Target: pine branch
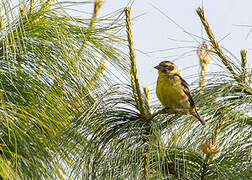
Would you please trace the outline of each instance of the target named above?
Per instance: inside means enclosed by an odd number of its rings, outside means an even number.
[[[220,58],[222,62],[232,75],[235,80],[239,83],[241,81],[240,77],[236,74],[229,62],[227,58],[223,52],[221,48],[216,40],[214,35],[211,29],[205,16],[204,11],[203,9],[199,7],[196,11],[200,18],[200,19],[211,42],[215,51]],[[246,86],[243,82],[242,86],[245,87],[245,91],[244,92],[248,94],[252,95],[252,90],[246,87]],[[245,55],[245,53],[242,54]]]
[[[36,77],[37,76],[38,79],[41,75],[44,62],[45,64],[45,59],[44,61],[43,57],[45,53],[46,47],[46,42],[43,40],[41,43],[42,47],[41,48],[41,52],[42,56],[39,61],[38,64],[37,73]]]
[[[241,57],[241,69],[242,67],[241,79],[242,83],[246,85],[246,86],[248,85],[247,76],[246,78],[247,72],[247,67],[246,69],[247,61],[247,51],[243,49],[243,50],[240,51]],[[245,89],[244,92],[250,95],[252,95],[252,90],[250,89]]]
[[[147,151],[144,155],[144,180],[149,180],[149,175],[148,171],[149,167],[149,155]]]
[[[214,34],[213,34],[211,29],[205,16],[204,11],[203,9],[199,7],[196,12],[199,16],[202,23],[209,38],[217,54],[221,59],[222,62],[230,72],[236,80],[237,78],[237,76],[232,67],[229,63],[227,58],[223,52],[216,39],[215,38]]]
[[[203,164],[201,176],[201,180],[204,180],[206,174],[210,161],[210,155],[206,155],[206,157]]]
[[[146,99],[147,106],[150,107],[150,101],[149,88],[147,86],[143,86],[143,88]]]
[[[242,67],[241,79],[242,83],[246,85],[246,86],[248,85],[247,76],[246,78],[247,72],[247,66],[246,68],[247,62],[247,51],[244,49],[243,48],[240,52],[241,56],[241,69]],[[247,94],[252,95],[252,90],[250,89],[246,89],[243,91]]]
[[[48,11],[49,11],[54,3],[55,3],[55,0],[47,0],[46,2],[42,1],[40,1],[41,6],[41,10],[39,11],[45,11],[43,12]]]
[[[2,15],[0,15],[0,27],[0,31],[2,31],[4,27],[4,19]],[[1,8],[0,10],[0,14],[1,14]]]
[[[34,2],[35,4],[34,0],[30,0],[30,5],[29,14],[32,14],[33,10]]]
[[[247,71],[246,67],[247,61],[247,51],[243,49],[243,50],[240,51],[241,56],[241,60],[242,74],[241,73],[242,80],[245,84],[246,82],[246,77]]]
[[[201,180],[204,180],[207,171],[212,158],[220,151],[220,147],[216,148],[213,148],[213,147],[216,143],[219,135],[220,133],[221,128],[225,121],[226,121],[227,117],[226,115],[223,115],[219,122],[218,123],[216,127],[215,131],[209,141],[208,139],[203,145],[202,143],[202,150],[206,155],[203,165],[201,175]]]
[[[97,19],[99,11],[102,5],[102,0],[96,0],[94,4],[94,8],[93,15],[90,22],[87,34],[89,37],[89,33],[93,30],[95,22]],[[89,38],[84,36],[82,45],[81,46],[79,50],[78,55],[80,55],[83,51],[84,48],[88,41],[86,40]]]
[[[137,74],[137,69],[136,65],[135,54],[133,44],[133,39],[131,25],[131,9],[128,7],[127,7],[123,10],[125,11],[126,19],[127,34],[128,38],[130,55],[130,68],[131,84],[133,89],[133,93],[137,104],[137,107],[143,117],[146,117],[145,109],[144,108],[144,104],[141,92]]]
[[[220,120],[217,125],[214,133],[211,138],[213,145],[215,145],[217,141],[218,137],[220,133],[221,128],[224,123],[226,120],[228,116],[227,115],[223,115],[221,119]]]
[[[97,81],[100,76],[102,73],[106,68],[106,67],[102,62],[97,69],[94,75],[85,89],[87,91],[91,89],[89,88],[92,88]]]
[[[128,40],[129,45],[130,57],[130,69],[131,83],[133,90],[134,97],[137,105],[137,107],[140,112],[140,113],[145,120],[146,124],[146,129],[147,133],[146,134],[147,136],[150,135],[152,130],[151,129],[151,123],[150,119],[146,118],[146,111],[145,111],[143,98],[141,92],[137,74],[137,70],[136,63],[134,48],[133,43],[133,39],[131,25],[131,9],[128,7],[127,6],[124,10],[126,17],[126,24]],[[147,146],[145,147],[144,160],[144,173],[143,178],[146,180],[150,179],[149,178],[149,150]],[[148,102],[148,92],[146,88],[145,91]],[[148,138],[149,137],[146,137],[145,142],[149,141]]]
[[[98,12],[99,12],[102,5],[102,0],[96,0],[95,3],[93,14],[93,15],[90,22],[89,28],[91,31],[94,27],[94,24],[98,16]]]

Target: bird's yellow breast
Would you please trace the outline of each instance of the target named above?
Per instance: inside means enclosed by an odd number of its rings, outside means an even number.
[[[158,98],[162,104],[164,106],[168,108],[190,108],[190,103],[188,102],[188,98],[186,94],[184,93],[184,89],[182,85],[181,84],[180,78],[177,76],[168,75],[163,73],[159,73],[158,81],[157,82],[156,93]]]

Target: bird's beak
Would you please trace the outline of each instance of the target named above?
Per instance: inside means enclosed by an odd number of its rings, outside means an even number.
[[[162,66],[158,65],[154,67],[154,68],[159,70],[161,67]]]

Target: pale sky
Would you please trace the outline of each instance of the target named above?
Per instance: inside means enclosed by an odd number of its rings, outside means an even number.
[[[133,35],[135,48],[149,54],[142,54],[136,50],[136,58],[141,85],[145,84],[155,89],[155,84],[157,77],[157,72],[153,67],[163,60],[169,60],[175,62],[182,70],[182,75],[187,82],[192,83],[200,70],[199,65],[199,61],[195,51],[201,42],[202,32],[202,26],[199,18],[195,10],[202,5],[202,0],[135,0],[132,5],[132,17],[136,17],[142,15],[133,21]],[[203,5],[208,21],[217,40],[222,40],[219,44],[230,51],[240,59],[240,49],[248,49],[247,58],[251,68],[252,66],[252,34],[247,37],[248,33],[252,27],[252,11],[251,12],[252,0],[204,0]],[[105,0],[101,9],[100,16],[124,7],[128,4],[129,0]],[[193,37],[182,31],[183,30],[173,23],[166,16],[171,18],[188,32],[197,36]],[[215,71],[217,67],[215,61],[210,67],[210,71]],[[236,25],[249,25],[250,27],[241,27]],[[175,49],[158,52],[161,50],[170,49],[175,47]],[[207,39],[207,36],[203,33],[203,37]],[[165,14],[160,13],[157,8]]]
[[[138,17],[132,21],[133,27],[134,46],[137,50],[136,57],[139,78],[141,85],[148,85],[151,89],[155,88],[157,76],[157,72],[153,67],[164,60],[169,60],[174,62],[182,71],[182,76],[187,82],[191,83],[196,80],[200,71],[199,62],[196,52],[196,48],[202,43],[202,31],[203,33],[203,38],[208,39],[202,26],[199,18],[196,13],[196,9],[203,4],[206,16],[213,32],[217,40],[221,40],[220,45],[224,47],[234,54],[240,60],[240,49],[248,49],[247,58],[250,68],[252,67],[252,34],[246,37],[252,28],[252,0],[133,0],[103,0],[103,5],[99,13],[100,17],[123,8],[131,1],[132,7],[132,17]],[[81,11],[90,13],[79,13],[78,16],[85,18],[91,18],[93,10],[93,4],[85,4],[81,6],[77,5],[74,9]],[[216,64],[217,60],[213,58],[213,61],[209,68],[210,71],[215,71],[219,69]],[[87,2],[87,0],[75,0],[81,2]],[[248,27],[243,27],[237,25],[248,25]],[[176,24],[169,20],[172,19]],[[18,2],[13,0],[12,3]],[[188,31],[190,34],[183,32]],[[70,14],[75,16],[77,14]]]

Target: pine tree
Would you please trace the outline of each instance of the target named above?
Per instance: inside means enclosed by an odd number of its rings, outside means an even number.
[[[57,3],[53,0],[43,1],[22,1],[16,5],[7,0],[0,2],[0,30],[0,103],[0,174],[3,179],[55,179],[67,177],[70,172],[67,168],[73,163],[68,155],[62,154],[62,142],[66,140],[62,134],[68,127],[74,118],[80,116],[88,108],[97,104],[96,98],[105,91],[104,84],[107,84],[109,72],[103,73],[107,66],[122,69],[124,63],[123,54],[114,43],[121,44],[121,38],[114,35],[119,27],[112,16],[100,19],[95,27],[96,15],[87,19],[71,17],[68,13],[68,8],[77,5],[85,5],[89,2],[76,3],[72,2],[65,2]],[[65,144],[64,150],[68,149],[73,143]],[[96,10],[100,5],[96,4]]]
[[[98,14],[102,4],[101,0],[95,0],[93,16],[89,19],[74,18],[69,15],[67,9],[74,2],[67,2],[57,3],[53,0],[43,1],[23,1],[14,9],[7,0],[2,1],[0,23],[0,72],[1,80],[0,93],[0,176],[4,179],[162,179],[249,179],[251,172],[251,111],[252,93],[251,84],[252,74],[247,64],[246,50],[241,50],[241,58],[236,58],[223,50],[215,39],[214,35],[208,23],[202,8],[198,8],[197,12],[209,38],[209,43],[204,43],[197,51],[202,69],[199,78],[199,87],[191,90],[199,112],[207,122],[205,128],[191,116],[166,113],[162,113],[160,103],[152,103],[149,87],[141,87],[138,79],[131,24],[131,12],[129,7],[124,9],[125,16],[121,13],[116,17],[111,15],[106,17],[98,18]],[[207,73],[207,68],[213,57],[220,63],[223,71],[216,73]],[[127,41],[120,35],[126,25]],[[124,55],[126,41],[128,46],[129,56]],[[123,77],[124,81],[117,81]],[[84,2],[77,5],[82,5],[88,2]],[[124,24],[122,17],[126,19]],[[211,48],[206,47],[210,43]]]

